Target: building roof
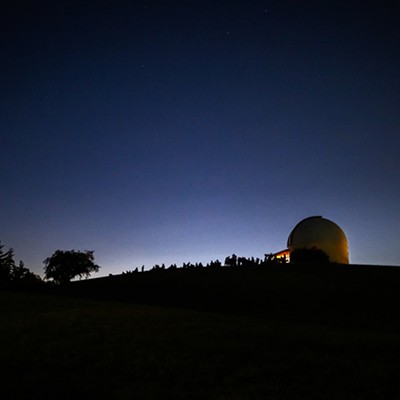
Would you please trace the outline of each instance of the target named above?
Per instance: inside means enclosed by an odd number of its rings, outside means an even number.
[[[324,242],[347,243],[347,239],[345,234],[341,228],[335,223],[320,216],[311,216],[300,221],[291,232],[288,238],[287,244],[288,248],[298,245],[307,243]]]

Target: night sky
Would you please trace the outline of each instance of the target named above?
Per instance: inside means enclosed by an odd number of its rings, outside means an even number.
[[[1,146],[0,239],[6,248],[13,247],[18,259],[34,272],[43,274],[43,260],[58,249],[95,250],[95,260],[102,268],[98,276],[166,263],[222,261],[230,254],[259,257],[285,248],[288,235],[297,222],[311,215],[321,215],[340,224],[349,239],[350,263],[400,265],[400,119],[400,17],[398,2],[328,1],[17,1],[2,2],[0,16],[1,43],[0,62],[0,124]]]

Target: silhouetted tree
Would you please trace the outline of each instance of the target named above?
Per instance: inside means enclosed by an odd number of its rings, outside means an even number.
[[[32,272],[26,267],[24,265],[23,261],[20,261],[18,266],[14,266],[11,274],[12,286],[16,288],[32,288],[36,287],[41,284],[44,284],[40,276]]]
[[[23,279],[28,275],[31,273],[29,269],[25,267],[23,262],[22,259],[17,267],[16,264],[13,268],[11,273],[13,281],[14,280],[19,280]]]
[[[309,248],[300,248],[302,249],[297,249],[290,253],[290,262],[294,264],[305,263],[317,263],[322,264],[330,262],[329,257],[323,250],[315,248],[307,249]]]
[[[51,279],[55,282],[61,284],[67,283],[76,277],[82,278],[83,277],[89,277],[92,272],[98,272],[100,267],[94,263],[94,258],[93,251],[77,251],[73,250],[67,251],[58,250],[50,257],[46,258],[43,262],[45,265],[44,269],[45,273],[45,279]]]
[[[4,247],[0,241],[0,286],[7,286],[7,288],[23,288],[30,287],[43,282],[39,276],[33,273],[27,268],[24,265],[23,261],[19,262],[18,267],[15,263],[14,258],[14,250],[11,248],[5,252],[3,251]]]
[[[5,252],[3,250],[4,246],[3,246],[0,241],[0,285],[7,283],[12,280],[12,271],[15,266],[14,257],[14,250],[10,247],[9,250]]]

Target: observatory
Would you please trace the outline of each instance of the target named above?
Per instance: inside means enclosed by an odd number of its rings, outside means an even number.
[[[290,254],[297,250],[321,250],[329,256],[329,261],[342,264],[349,264],[349,259],[348,242],[345,234],[341,228],[335,223],[320,216],[313,216],[302,220],[294,227],[289,236],[287,242],[287,249],[275,254],[275,258],[285,258],[290,260]]]

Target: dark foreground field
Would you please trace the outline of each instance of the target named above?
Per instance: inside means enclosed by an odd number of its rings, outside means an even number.
[[[335,308],[331,296],[339,291],[346,298],[355,276],[331,278],[323,290],[319,289],[321,276],[311,271],[303,271],[302,275],[288,271],[277,279],[280,273],[240,275],[225,276],[232,287],[220,289],[221,295],[240,297],[215,301],[215,313],[211,310],[213,302],[205,302],[203,310],[197,300],[214,295],[223,275],[208,275],[210,290],[205,294],[201,276],[193,284],[194,275],[141,275],[141,289],[162,291],[162,281],[169,291],[176,290],[184,284],[186,288],[181,294],[174,293],[164,306],[139,305],[133,294],[123,302],[118,302],[32,293],[0,292],[0,354],[2,398],[59,399],[350,399],[394,399],[400,397],[400,334],[397,321],[399,314],[390,316],[390,311],[397,312],[399,304],[389,304],[379,317],[377,308],[368,312],[360,306],[360,299],[347,310],[343,309],[343,319],[337,315],[344,304],[338,300],[339,309]],[[375,279],[375,292],[370,295],[386,296],[379,304],[397,300],[393,275],[389,278],[361,278],[362,285],[354,287],[356,298],[371,290]],[[88,282],[91,289],[86,292],[99,296],[93,282],[103,291],[109,285],[109,296],[114,297],[129,280],[113,279]],[[142,302],[160,302],[160,295],[153,292],[151,297],[143,296]],[[177,308],[172,305],[182,295],[185,307]],[[301,312],[301,307],[313,304],[309,296],[314,297],[314,309]],[[259,301],[253,308],[249,304],[246,316],[246,297],[251,301]],[[255,285],[253,294],[248,286],[253,280],[264,284]],[[321,304],[330,308],[327,312],[332,318],[323,315]],[[383,290],[385,279],[394,283]],[[272,312],[260,311],[269,304]],[[365,297],[366,305],[374,303]],[[276,315],[281,307],[282,315]]]

